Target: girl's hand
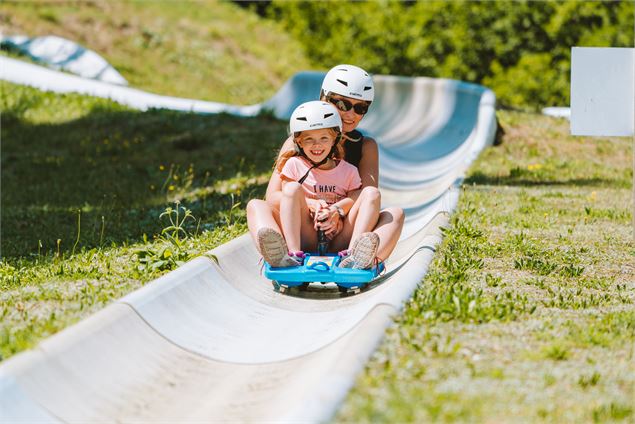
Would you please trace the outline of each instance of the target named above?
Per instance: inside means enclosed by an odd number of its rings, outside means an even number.
[[[327,238],[331,239],[340,232],[343,224],[337,211],[330,207],[320,210],[316,216],[314,228],[317,230],[323,230]]]
[[[344,225],[344,221],[340,218],[337,220],[337,224],[329,231],[324,233],[329,240],[331,240],[337,236],[342,230]]]
[[[317,216],[317,214],[321,209],[328,208],[328,205],[325,200],[321,199],[306,199],[307,205],[311,213],[315,216]]]

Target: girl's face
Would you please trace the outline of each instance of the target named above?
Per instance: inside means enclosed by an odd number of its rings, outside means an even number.
[[[325,159],[328,156],[335,141],[335,132],[331,129],[319,129],[303,131],[300,135],[298,142],[299,147],[301,148],[306,156],[314,162],[318,163]]]
[[[364,115],[355,111],[355,109],[363,109],[367,110],[369,108],[362,108],[362,106],[366,106],[368,102],[361,100],[335,94],[330,94],[328,97],[328,101],[336,106],[342,120],[343,128],[343,132],[349,132],[354,130],[362,119]],[[348,107],[350,106],[349,110],[344,111],[340,105]],[[343,100],[342,104],[338,104],[338,100]],[[357,104],[361,105],[356,107]]]

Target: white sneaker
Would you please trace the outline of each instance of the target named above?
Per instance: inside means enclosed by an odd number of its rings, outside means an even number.
[[[270,266],[275,268],[280,267],[289,267],[302,265],[294,257],[289,256],[287,246],[285,241],[281,234],[270,228],[261,228],[258,232],[257,236],[259,249],[264,259]]]
[[[341,261],[339,266],[343,268],[368,269],[372,267],[375,262],[377,251],[379,244],[379,237],[376,233],[370,232],[362,234],[355,242],[350,250],[348,255]]]

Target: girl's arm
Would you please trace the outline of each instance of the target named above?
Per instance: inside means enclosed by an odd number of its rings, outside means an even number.
[[[344,218],[339,215],[338,206],[343,211],[345,216],[346,216],[354,204],[354,200],[350,197],[346,197],[331,205],[323,209],[320,213],[319,223],[316,220],[315,227],[316,230],[321,229],[325,231],[327,238],[332,239],[341,231]],[[357,197],[359,194],[361,190],[355,190]],[[350,192],[349,195],[355,192]]]
[[[364,188],[368,186],[378,187],[378,174],[379,170],[378,155],[378,148],[377,143],[373,138],[365,137],[362,146],[362,156],[358,168],[362,184],[362,188],[348,192],[348,196],[332,205],[329,209],[329,220],[320,224],[320,228],[324,229],[327,237],[332,238],[336,236],[339,231],[341,231],[340,218],[335,207],[336,205],[342,208],[346,216]]]
[[[331,239],[337,235],[342,229],[345,217],[353,206],[356,198],[360,195],[362,187],[357,189],[348,191],[347,196],[332,204],[327,208],[320,212],[319,222],[315,222],[315,229],[320,229],[324,230],[327,237]],[[359,184],[360,179],[357,176],[355,184]]]

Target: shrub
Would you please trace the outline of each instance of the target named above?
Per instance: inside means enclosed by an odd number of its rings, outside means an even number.
[[[339,63],[354,63],[373,73],[413,76],[444,77],[485,84],[496,92],[502,104],[522,108],[536,108],[546,105],[569,104],[570,51],[572,46],[629,47],[633,45],[633,1],[595,2],[557,1],[544,2],[516,1],[473,2],[469,1],[383,2],[301,2],[273,1],[266,12],[269,16],[282,22],[288,31],[302,43],[308,56],[325,69]]]

